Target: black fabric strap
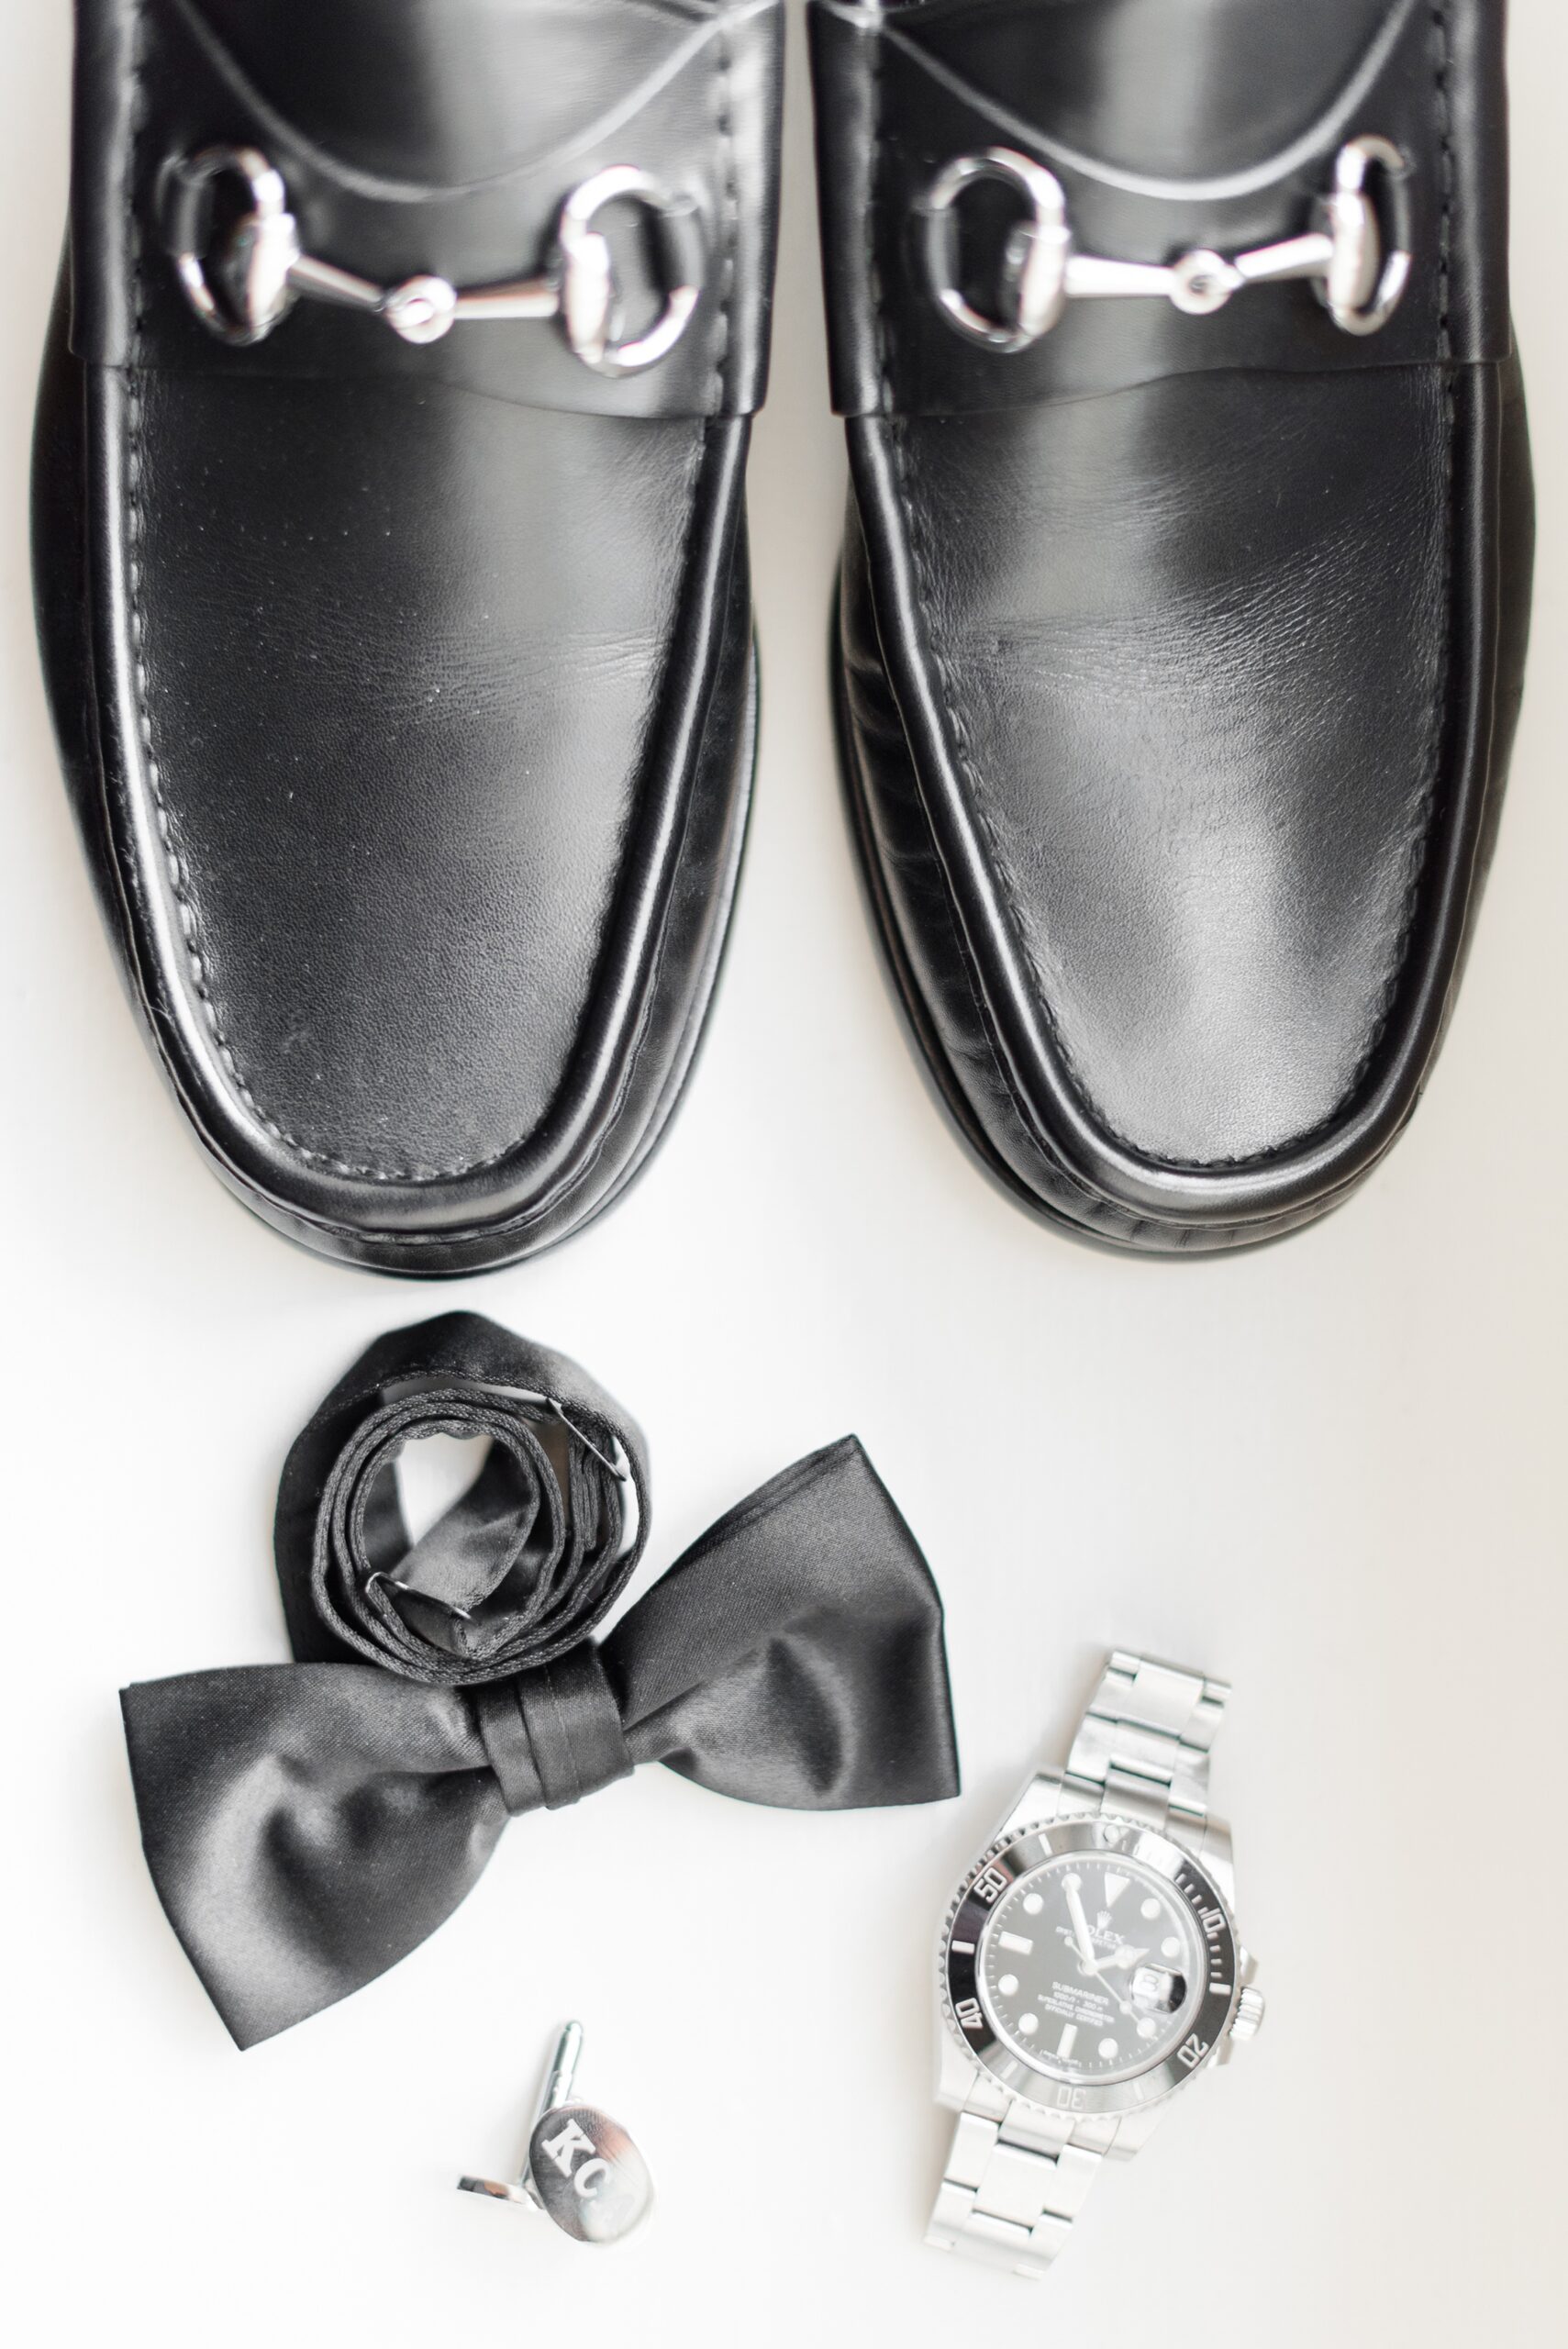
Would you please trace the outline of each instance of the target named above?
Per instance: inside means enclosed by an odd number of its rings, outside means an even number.
[[[476,1315],[452,1314],[379,1340],[324,1401],[290,1451],[281,1481],[274,1531],[277,1567],[293,1651],[300,1660],[368,1662],[426,1682],[471,1685],[551,1661],[577,1643],[624,1588],[643,1551],[648,1516],[646,1445],[637,1423],[576,1364]],[[411,1541],[397,1499],[394,1465],[408,1442],[433,1435],[490,1439],[492,1452],[478,1483],[417,1544]]]

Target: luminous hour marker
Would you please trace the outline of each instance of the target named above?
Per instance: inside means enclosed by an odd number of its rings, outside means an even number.
[[[1010,1997],[1017,1993],[1018,1987],[1018,1977],[1010,1974],[1005,1974],[999,1977],[998,1986],[999,1992],[1005,1997]]]
[[[951,1945],[952,1953],[969,1954],[973,1954],[975,1944],[972,1942],[954,1940]]]
[[[1167,1959],[1175,1959],[1182,1954],[1182,1945],[1179,1938],[1173,1935],[1165,1938],[1161,1944],[1161,1954]]]
[[[1018,2028],[1022,2035],[1032,2036],[1039,2030],[1038,2017],[1032,2013],[1026,2013],[1018,2019]]]
[[[1144,2017],[1140,2020],[1137,2026],[1139,2036],[1146,2040],[1153,2038],[1156,2034],[1159,2027],[1155,2018]]]
[[[1161,1911],[1161,1903],[1155,1898],[1151,1897],[1142,1902],[1140,1911],[1142,1918],[1147,1920],[1151,1920],[1158,1917]]]
[[[1115,2057],[1118,2051],[1118,2042],[1113,2037],[1106,2036],[1098,2043],[1098,2054],[1102,2060],[1109,2060]]]
[[[1077,2025],[1070,2022],[1064,2025],[1055,2052],[1058,2058],[1064,2060],[1070,2056],[1077,2033]]]
[[[1040,1914],[1044,1905],[1042,1896],[1036,1892],[1031,1892],[1025,1895],[1021,1904],[1025,1913],[1032,1916]]]
[[[1028,1954],[1032,1952],[1034,1945],[1032,1939],[1009,1932],[1000,1932],[997,1937],[999,1945],[1002,1949],[1019,1954]]]
[[[1106,1909],[1113,1908],[1117,1901],[1127,1888],[1129,1880],[1124,1876],[1107,1872],[1105,1877],[1104,1898]]]

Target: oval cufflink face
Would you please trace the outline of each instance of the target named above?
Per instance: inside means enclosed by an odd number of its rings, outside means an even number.
[[[603,2244],[623,2241],[645,2220],[652,2202],[652,2183],[644,2159],[622,2128],[597,2109],[584,2103],[566,2103],[549,2111],[537,2123],[528,2146],[531,2187],[547,2215],[576,2242]]]

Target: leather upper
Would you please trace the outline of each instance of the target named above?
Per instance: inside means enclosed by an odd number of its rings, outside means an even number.
[[[311,1245],[397,1270],[456,1272],[524,1253],[575,1227],[636,1172],[678,1096],[716,974],[743,833],[755,727],[742,499],[748,413],[763,391],[776,206],[779,10],[750,0],[412,0],[394,12],[357,0],[82,0],[68,300],[46,373],[38,459],[39,614],[65,760],[136,1000],[199,1135],[250,1205]],[[639,168],[695,214],[703,259],[695,310],[668,357],[635,374],[596,373],[546,319],[462,320],[438,343],[406,343],[379,317],[302,298],[261,342],[237,349],[208,333],[183,295],[171,255],[169,178],[180,161],[214,145],[259,150],[282,177],[305,252],[379,284],[434,272],[462,290],[533,277],[547,267],[562,204],[609,165]],[[611,206],[603,219],[634,329],[661,298],[656,256],[629,210]]]
[[[899,987],[954,1117],[997,1174],[1046,1212],[1106,1237],[1154,1248],[1218,1247],[1271,1235],[1330,1206],[1376,1160],[1409,1113],[1447,1015],[1495,818],[1519,685],[1529,567],[1529,461],[1507,319],[1500,9],[1369,0],[1218,0],[1198,9],[1176,0],[923,0],[878,11],[818,4],[813,28],[834,388],[849,419],[852,490],[841,621],[844,743],[861,841]],[[1386,137],[1407,159],[1408,285],[1381,333],[1344,333],[1304,283],[1247,285],[1207,317],[1158,298],[1078,300],[1028,350],[1001,352],[962,337],[937,306],[920,239],[920,198],[952,158],[1000,144],[1057,175],[1078,251],[1160,265],[1195,247],[1227,255],[1306,233],[1345,139]],[[965,217],[962,290],[993,315],[1011,214],[1005,199]]]

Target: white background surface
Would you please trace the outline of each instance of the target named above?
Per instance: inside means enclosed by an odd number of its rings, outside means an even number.
[[[375,1280],[296,1252],[239,1208],[201,1163],[133,1030],[89,898],[35,674],[25,542],[26,441],[66,175],[68,29],[64,0],[4,0],[6,355],[0,373],[0,718],[7,1445],[4,2204],[24,2341],[234,2344],[617,2340],[708,2345],[1043,2337],[1089,2349],[1542,2341],[1554,2328],[1568,2086],[1562,1569],[1564,662],[1563,22],[1552,0],[1520,0],[1515,24],[1517,283],[1544,510],[1532,679],[1498,861],[1460,1011],[1425,1106],[1384,1172],[1326,1225],[1255,1256],[1169,1266],[1094,1253],[1030,1223],[976,1174],[931,1108],[900,1031],[862,913],[836,795],[823,660],[842,459],[825,401],[803,44],[795,39],[775,381],[751,476],[767,711],[751,859],[707,1051],[667,1146],[614,1217],[541,1263],[438,1292]],[[515,1824],[467,1907],[412,1960],[345,2006],[240,2058],[164,1925],[139,1857],[114,1693],[125,1679],[284,1654],[268,1542],[276,1471],[307,1411],[372,1334],[462,1302],[575,1353],[642,1419],[654,1450],[656,1569],[738,1496],[810,1446],[857,1429],[924,1542],[944,1590],[967,1790],[937,1811],[818,1820],[747,1810],[651,1770],[572,1811]],[[1055,1755],[1110,1644],[1140,1644],[1234,1678],[1215,1790],[1236,1827],[1243,1922],[1272,2004],[1256,2046],[1182,2100],[1141,2162],[1106,2180],[1050,2283],[1033,2288],[926,2254],[918,2239],[947,2135],[930,2103],[930,1939],[953,1880],[1037,1749]],[[452,2190],[458,2171],[511,2162],[550,2026],[571,2011],[589,2028],[584,2081],[644,2143],[662,2189],[657,2229],[637,2249],[602,2257]]]

